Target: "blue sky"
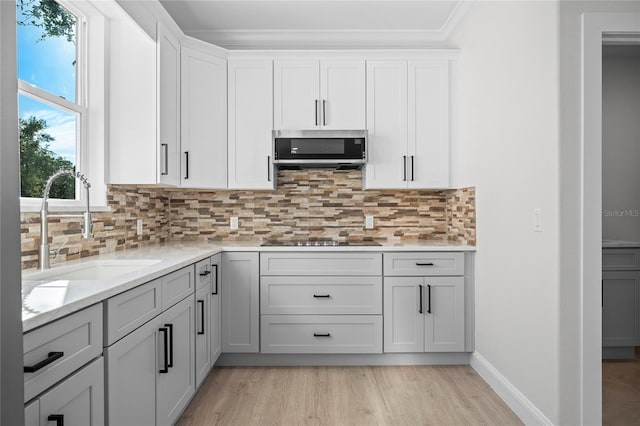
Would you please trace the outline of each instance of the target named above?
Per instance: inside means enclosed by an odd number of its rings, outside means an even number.
[[[64,37],[54,38],[49,37],[42,41],[38,41],[43,31],[38,27],[17,25],[18,45],[18,78],[70,101],[75,102],[76,98],[76,70],[73,62],[76,58],[76,48],[74,43],[68,43]],[[33,115],[46,121],[49,127],[46,132],[56,139],[50,146],[51,150],[75,163],[76,139],[76,120],[74,115],[59,110],[20,94],[19,99],[19,117],[25,118]],[[22,19],[18,9],[18,20]]]

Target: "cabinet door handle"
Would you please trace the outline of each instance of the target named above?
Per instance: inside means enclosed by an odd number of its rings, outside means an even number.
[[[331,297],[330,294],[314,294],[313,297],[316,298],[329,298]]]
[[[168,339],[169,355],[167,365],[168,368],[172,368],[174,367],[173,362],[173,324],[165,324],[165,326],[168,330]]]
[[[406,181],[407,179],[407,157],[405,154],[403,157],[403,181]]]
[[[159,332],[164,334],[163,346],[164,362],[164,368],[159,369],[159,373],[165,374],[168,373],[168,343],[167,328],[165,327],[161,327],[160,329],[159,327]]]
[[[214,289],[215,289],[212,293],[212,295],[217,295],[218,293],[218,265],[213,263],[212,268],[215,268],[215,274],[214,272],[215,281],[215,285]]]
[[[422,314],[423,312],[423,287],[420,283],[419,288],[419,313]]]
[[[31,366],[24,366],[23,371],[27,373],[32,373],[37,371],[43,368],[64,356],[64,352],[48,352],[47,358]]]
[[[185,156],[185,167],[186,165],[185,175],[184,179],[189,179],[189,152],[187,151],[184,152]]]
[[[322,105],[322,109],[323,125],[325,126],[327,125],[326,118],[326,100],[323,100]]]
[[[211,271],[206,270],[208,271],[204,271],[198,274],[201,276],[207,276],[211,274]]]
[[[431,262],[416,262],[416,266],[433,266],[435,265]]]
[[[315,337],[329,337],[331,336],[330,333],[318,333],[314,332],[313,335]]]
[[[411,181],[414,181],[414,155],[411,155]]]
[[[58,414],[52,414],[47,417],[47,422],[52,422],[52,421],[56,423],[56,426],[64,426],[64,415]]]
[[[271,182],[271,156],[268,156],[267,167],[267,172],[268,182]]]
[[[314,102],[315,102],[315,125],[317,126],[319,125],[318,118],[318,106],[319,100],[316,99]]]
[[[201,309],[201,315],[200,322],[201,330],[196,333],[199,335],[204,335],[205,333],[205,304],[204,300],[199,300],[196,302],[200,305]]]
[[[428,298],[427,313],[431,314],[431,285],[428,284],[427,286],[428,294]]]
[[[161,147],[161,148],[164,153],[164,160],[162,161],[164,168],[165,169],[161,171],[161,175],[168,175],[168,144],[162,142]]]

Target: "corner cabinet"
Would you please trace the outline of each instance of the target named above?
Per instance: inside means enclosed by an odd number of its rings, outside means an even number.
[[[364,129],[366,125],[365,106],[365,60],[275,60],[274,65],[274,129],[310,129],[349,130]]]
[[[273,69],[271,60],[228,60],[228,189],[274,189],[274,170],[271,156],[273,120]]]
[[[182,187],[201,188],[226,188],[227,184],[227,65],[226,60],[204,50],[183,46],[181,52],[181,168],[180,183]]]
[[[464,253],[385,253],[384,262],[384,352],[463,352],[465,348],[465,306]]]
[[[259,256],[257,252],[224,252],[222,256],[222,306],[222,351],[232,353],[259,353],[260,334],[259,325]]]
[[[376,60],[367,62],[367,126],[369,134],[368,145],[368,161],[365,171],[365,189],[415,189],[448,188],[450,184],[450,147],[452,122],[454,117],[452,103],[454,94],[452,77],[458,54],[451,53],[442,58],[411,60]]]

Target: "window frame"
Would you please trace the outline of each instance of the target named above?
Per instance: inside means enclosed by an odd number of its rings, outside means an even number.
[[[106,121],[104,115],[106,103],[105,87],[106,65],[105,56],[100,54],[107,51],[106,43],[107,25],[105,16],[94,7],[89,0],[74,1],[64,0],[55,0],[76,17],[76,103],[72,102],[18,79],[18,93],[76,115],[76,169],[86,175],[91,183],[90,198],[92,211],[110,211],[106,204],[106,188],[104,176],[105,159],[104,154],[105,135],[104,126]],[[86,193],[81,185],[76,184],[76,199],[48,199],[49,211],[82,211],[86,206]],[[21,213],[39,212],[42,202],[42,197],[20,197]],[[99,54],[90,54],[89,45]]]

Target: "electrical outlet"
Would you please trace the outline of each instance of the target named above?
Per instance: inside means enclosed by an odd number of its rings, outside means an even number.
[[[136,222],[136,235],[142,235],[143,233],[143,220],[141,219],[137,219]]]
[[[230,220],[230,229],[233,230],[237,230],[238,228],[238,217],[231,217]]]
[[[368,216],[365,216],[365,228],[368,229],[373,229],[374,227],[374,216],[370,215],[366,215]]]

